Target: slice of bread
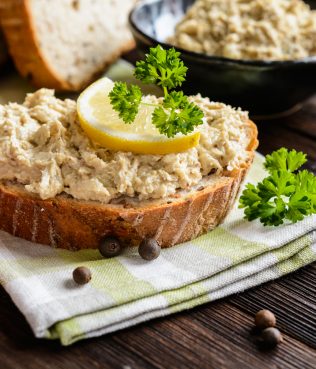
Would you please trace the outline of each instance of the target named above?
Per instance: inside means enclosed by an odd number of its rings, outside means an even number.
[[[36,86],[53,88],[57,90],[65,90],[76,91],[81,89],[91,81],[108,65],[115,61],[122,53],[133,48],[134,42],[128,29],[127,22],[128,14],[136,0],[60,0],[56,1],[38,0],[0,0],[0,17],[11,55],[20,73],[27,78]]]
[[[0,183],[0,229],[31,241],[71,250],[75,250],[87,248],[97,248],[101,239],[108,235],[116,236],[127,245],[136,245],[145,237],[155,237],[163,247],[169,247],[194,238],[214,228],[222,222],[234,203],[242,182],[252,162],[255,150],[258,144],[257,137],[257,129],[254,123],[248,121],[247,133],[249,131],[248,159],[240,168],[231,172],[224,172],[222,176],[213,175],[205,176],[197,186],[186,191],[179,191],[175,197],[161,200],[139,201],[128,198],[122,199],[116,203],[108,204],[76,200],[65,195],[58,195],[55,199],[44,200],[25,191],[23,187],[13,183]]]

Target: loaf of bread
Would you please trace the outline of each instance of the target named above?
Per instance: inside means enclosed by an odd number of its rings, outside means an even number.
[[[63,90],[76,91],[81,89],[93,79],[124,52],[133,48],[134,44],[127,25],[128,14],[136,0],[60,0],[56,1],[38,0],[0,0],[0,18],[9,49],[17,68],[22,75],[26,77],[36,86],[53,88],[57,90]]]

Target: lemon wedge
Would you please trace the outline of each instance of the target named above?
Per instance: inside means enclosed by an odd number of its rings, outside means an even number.
[[[155,106],[140,105],[139,111],[134,122],[130,124],[126,124],[119,116],[117,112],[113,109],[108,95],[114,86],[114,82],[107,78],[102,78],[91,85],[80,94],[77,103],[77,110],[81,126],[89,138],[93,141],[104,147],[117,151],[129,151],[134,153],[147,154],[161,154],[175,153],[185,151],[197,145],[201,134],[197,131],[187,135],[179,134],[172,138],[169,138],[159,133],[158,129],[152,124],[151,119]]]

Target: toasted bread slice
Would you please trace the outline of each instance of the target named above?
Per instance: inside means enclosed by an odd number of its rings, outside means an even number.
[[[252,162],[255,150],[258,144],[257,135],[257,129],[254,123],[248,121],[250,142],[247,149],[248,159],[240,168],[231,172],[224,172],[222,176],[212,175],[204,177],[200,184],[188,191],[179,191],[173,199],[139,201],[127,198],[116,203],[108,204],[76,200],[64,195],[58,195],[55,199],[43,200],[36,196],[25,191],[23,187],[13,183],[1,183],[0,188],[0,229],[22,238],[35,242],[72,250],[91,248],[97,248],[101,239],[108,235],[116,236],[125,244],[131,246],[136,245],[145,237],[155,237],[162,247],[169,247],[194,238],[211,230],[222,222],[234,203],[242,182]]]
[[[105,67],[113,62],[124,52],[133,48],[134,42],[127,26],[127,16],[136,0],[117,0],[113,1],[95,0],[61,0],[57,1],[35,0],[0,0],[0,18],[10,51],[17,68],[21,74],[29,79],[35,86],[53,88],[57,90],[79,90],[93,80],[97,74],[103,71]]]

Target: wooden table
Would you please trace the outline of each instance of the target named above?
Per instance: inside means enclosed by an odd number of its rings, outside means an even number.
[[[60,346],[58,342],[35,339],[26,321],[3,290],[0,288],[0,369],[75,369],[119,368],[123,369],[138,368],[165,368],[256,369],[292,369],[316,369],[316,262],[290,275],[243,293],[201,306],[192,310],[142,324],[136,327],[98,338],[83,341],[66,348]],[[259,151],[265,154],[283,146],[305,151],[309,156],[308,168],[316,173],[316,96],[305,104],[302,110],[291,116],[280,119],[258,123],[260,144]],[[262,308],[271,309],[277,316],[278,326],[284,335],[284,343],[272,351],[260,351],[254,343],[252,332],[254,313]]]

